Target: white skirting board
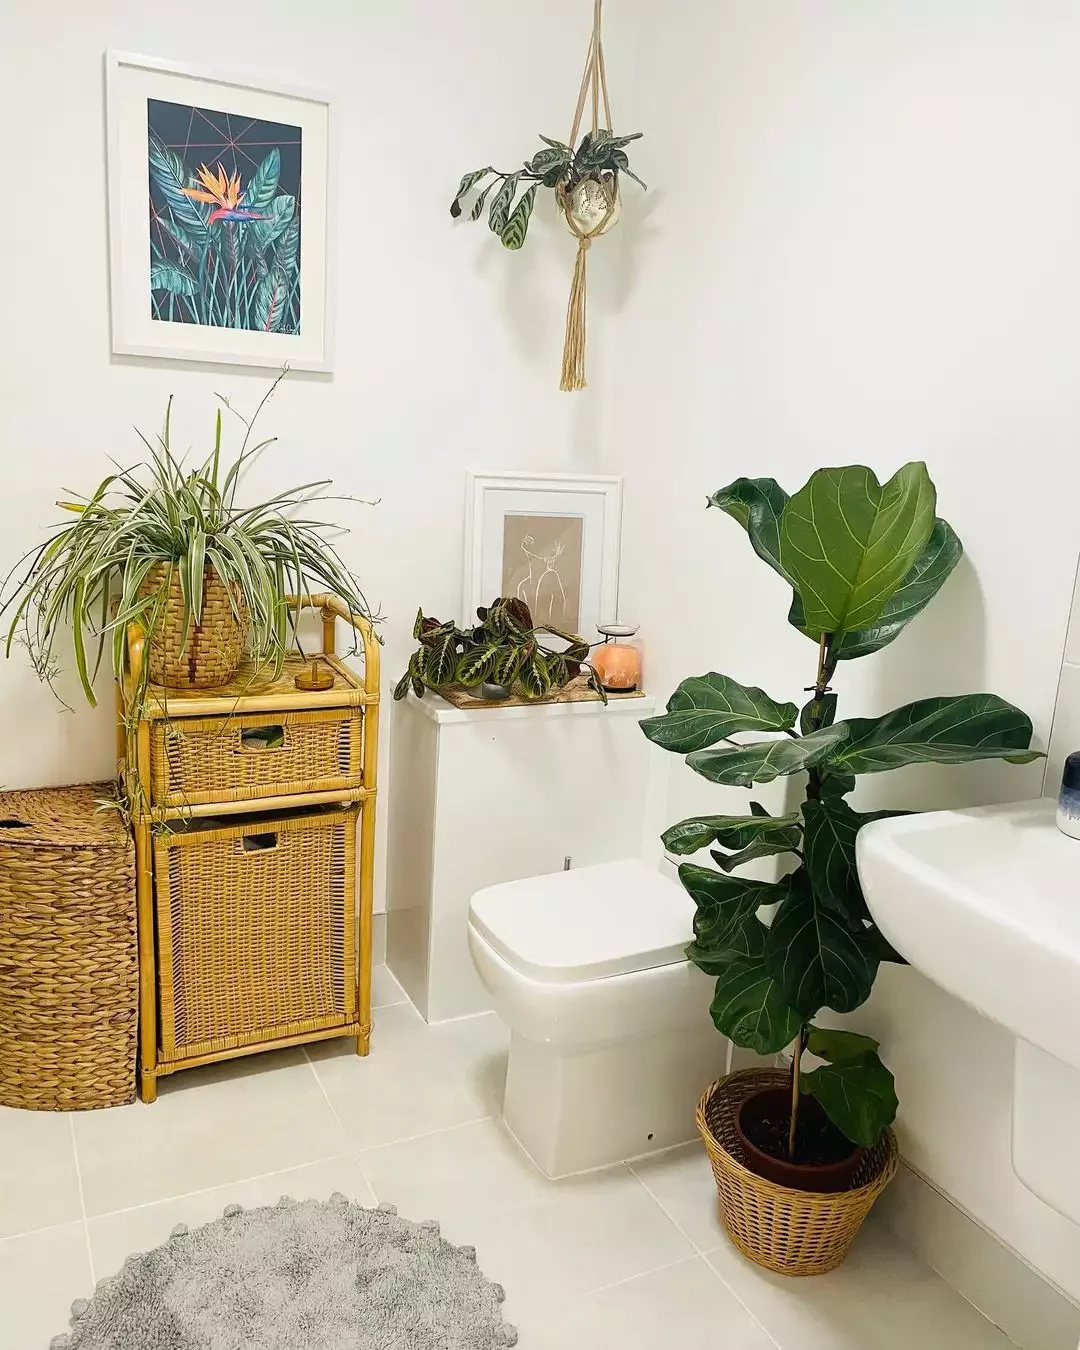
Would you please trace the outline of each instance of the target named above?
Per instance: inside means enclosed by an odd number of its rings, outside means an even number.
[[[876,1204],[875,1211],[897,1236],[1023,1350],[1076,1350],[1080,1342],[1080,1310],[1068,1297],[915,1170],[904,1164]]]

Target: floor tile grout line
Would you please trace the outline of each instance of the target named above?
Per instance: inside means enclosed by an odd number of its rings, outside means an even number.
[[[76,1136],[74,1115],[70,1114],[68,1119],[82,1220],[83,1233],[87,1251],[92,1287],[96,1282],[96,1273],[89,1231],[89,1224],[77,1140]]]
[[[780,1345],[734,1287],[727,1282],[716,1268],[708,1259],[706,1253],[677,1220],[633,1167],[629,1162],[627,1168],[661,1211],[691,1247],[721,1285],[742,1308],[750,1319],[762,1332],[769,1341],[780,1350]],[[708,1248],[709,1252],[719,1250],[722,1244]]]
[[[116,1217],[191,1198],[230,1187],[236,1187],[266,1180],[312,1167],[341,1160],[355,1161],[354,1155],[348,1151],[326,1155],[265,1172],[227,1180],[190,1190],[87,1216],[87,1223]]]

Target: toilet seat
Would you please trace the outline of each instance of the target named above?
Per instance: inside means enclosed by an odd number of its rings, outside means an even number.
[[[685,947],[693,938],[694,903],[680,885],[634,858],[504,883],[478,891],[470,904],[470,927],[510,968],[532,981],[558,985],[600,980],[685,962]]]

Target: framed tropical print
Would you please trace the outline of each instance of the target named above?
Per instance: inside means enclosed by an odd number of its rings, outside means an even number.
[[[112,350],[116,353],[325,371],[331,369],[331,219],[333,184],[331,105],[326,97],[300,90],[271,87],[170,62],[109,51],[106,66]]]

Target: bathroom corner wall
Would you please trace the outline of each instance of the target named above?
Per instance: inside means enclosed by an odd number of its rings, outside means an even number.
[[[1080,567],[1078,567],[1073,596],[1070,620],[1058,687],[1043,786],[1044,795],[1056,798],[1059,791],[1065,758],[1072,752],[1080,749]]]

